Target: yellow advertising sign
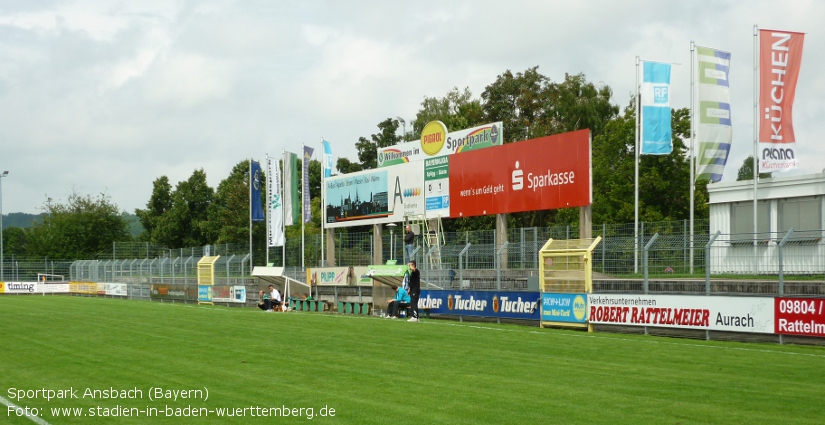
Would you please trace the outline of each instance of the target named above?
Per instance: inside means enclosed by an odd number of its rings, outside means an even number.
[[[447,129],[444,123],[440,121],[432,121],[427,123],[423,129],[421,135],[421,145],[422,149],[426,154],[431,156],[436,154],[441,151],[446,140]]]
[[[97,294],[98,290],[98,284],[95,282],[69,282],[69,293],[92,294]]]

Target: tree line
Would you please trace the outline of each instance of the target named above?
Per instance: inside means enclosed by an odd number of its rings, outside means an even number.
[[[533,67],[515,74],[508,70],[500,75],[476,98],[468,88],[452,88],[444,97],[425,97],[409,128],[400,118],[388,118],[378,123],[376,132],[354,142],[358,158],[339,158],[335,164],[338,174],[377,168],[377,149],[418,139],[425,124],[440,119],[451,132],[496,121],[503,122],[504,142],[508,143],[582,129],[590,129],[592,137],[593,196],[592,223],[628,223],[634,221],[634,169],[635,105],[632,97],[624,108],[611,103],[612,91],[606,84],[589,82],[583,74],[565,75],[563,81],[554,82]],[[112,242],[137,241],[179,248],[220,243],[248,243],[249,219],[249,159],[241,159],[215,189],[209,186],[203,169],[196,169],[189,178],[172,185],[167,175],[154,179],[152,193],[144,208],[134,211],[146,231],[136,236],[129,234],[129,223],[105,194],[96,197],[71,194],[65,204],[51,204],[48,211],[31,228],[7,228],[4,238],[5,253],[65,259],[93,258],[98,253],[111,251]],[[670,155],[642,156],[640,162],[640,220],[649,222],[689,219],[689,161],[687,153],[690,134],[690,117],[688,108],[672,109],[673,151]],[[508,214],[508,225],[513,228],[577,224],[579,217],[577,208]],[[305,228],[308,237],[320,234],[321,163],[311,159],[309,173],[312,220]],[[444,220],[446,231],[480,230],[494,228],[494,216]],[[695,193],[695,218],[708,218],[707,183],[697,183]],[[265,223],[253,223],[253,238],[259,241],[265,239]],[[287,227],[287,238],[300,237],[300,225]],[[740,171],[740,179],[747,179],[751,165],[746,161]],[[370,226],[336,230],[355,232],[369,231]]]

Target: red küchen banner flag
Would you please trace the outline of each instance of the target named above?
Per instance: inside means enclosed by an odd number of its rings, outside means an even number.
[[[760,172],[783,171],[798,167],[798,154],[795,141],[792,118],[793,103],[802,57],[804,34],[795,32],[761,29],[759,33],[759,66],[760,70],[759,87],[759,142]]]

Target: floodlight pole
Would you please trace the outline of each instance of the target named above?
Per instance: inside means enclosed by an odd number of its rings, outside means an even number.
[[[8,176],[9,172],[4,170],[0,177],[0,281],[5,281],[4,276],[4,268],[3,245],[3,230],[2,215],[3,217],[2,208],[2,178]]]
[[[394,260],[394,252],[393,248],[394,242],[393,232],[396,225],[395,223],[390,223],[386,226],[390,228],[390,236],[391,234],[390,241],[390,260]]]

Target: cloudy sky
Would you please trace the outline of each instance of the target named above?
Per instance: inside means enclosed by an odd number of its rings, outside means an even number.
[[[284,149],[298,151],[302,143],[318,147],[322,136],[333,144],[334,155],[356,159],[355,141],[376,131],[376,123],[393,116],[412,121],[424,97],[443,97],[452,87],[469,87],[475,98],[504,71],[521,72],[532,66],[554,81],[562,81],[565,73],[584,73],[589,81],[606,83],[614,90],[614,104],[628,105],[635,80],[635,57],[677,63],[673,70],[672,107],[690,106],[690,42],[730,51],[734,142],[724,181],[735,181],[736,171],[753,149],[753,27],[807,32],[793,118],[803,168],[785,174],[819,173],[825,166],[825,144],[819,135],[825,110],[825,40],[825,2],[811,1],[506,1],[248,1],[98,0],[58,1],[0,0],[0,169],[11,172],[2,182],[3,212],[40,213],[48,197],[62,203],[73,190],[81,195],[105,193],[122,211],[145,207],[155,179],[166,174],[174,185],[202,167],[214,188],[240,160],[279,154]]]

